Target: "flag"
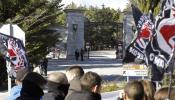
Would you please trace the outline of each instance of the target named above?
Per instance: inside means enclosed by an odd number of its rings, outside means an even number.
[[[161,10],[159,14],[156,18],[154,30],[153,31],[154,35],[151,41],[148,45],[146,49],[146,56],[148,59],[148,63],[152,68],[152,80],[155,81],[161,81],[163,78],[164,72],[170,72],[173,66],[169,66],[169,63],[172,57],[172,55],[175,45],[175,20],[174,11],[175,13],[174,6],[172,0],[164,0],[162,3]]]
[[[29,65],[25,51],[25,49],[21,40],[18,39],[4,34],[0,33],[0,39],[1,47],[5,48],[2,50],[1,51],[1,52],[3,55],[5,51],[6,55],[6,60],[10,62],[11,66],[8,66],[7,71],[10,75],[10,76],[14,76],[14,77],[16,76],[15,73],[16,72],[20,69],[27,67],[29,67]]]
[[[132,9],[134,21],[137,28],[137,35],[134,40],[128,47],[126,50],[125,56],[123,60],[123,63],[144,63],[145,61],[145,50],[148,44],[149,43],[152,36],[152,30],[153,24],[149,16],[150,15],[146,15],[142,14],[142,13],[138,8],[133,5],[132,4]]]
[[[151,80],[154,81],[161,81],[163,77],[165,70],[166,62],[168,62],[166,58],[164,57],[168,57],[170,56],[166,54],[166,53],[162,51],[158,45],[157,41],[157,37],[156,34],[155,34],[152,39],[150,43],[148,45],[146,49],[146,57],[148,61],[147,64],[150,68],[151,66],[151,75],[152,73]]]

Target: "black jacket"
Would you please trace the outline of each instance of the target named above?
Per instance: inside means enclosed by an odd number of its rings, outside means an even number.
[[[65,100],[101,100],[101,95],[99,94],[86,91],[81,91],[83,92],[74,92],[68,96]]]
[[[64,99],[68,92],[69,85],[67,84],[62,84],[56,83],[49,81],[48,82],[48,94],[45,94],[43,98],[43,100],[54,100],[52,99],[57,100],[64,100]]]
[[[15,100],[40,100],[40,99],[44,93],[43,92],[43,91],[39,86],[32,82],[25,80],[24,80],[22,84],[22,88],[20,94],[22,95]]]

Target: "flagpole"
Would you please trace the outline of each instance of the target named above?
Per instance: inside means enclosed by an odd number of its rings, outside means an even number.
[[[170,75],[169,73],[170,77],[170,81],[168,91],[168,99],[170,100],[170,97],[172,85],[173,75],[175,62],[175,50],[173,48],[173,54],[171,59],[167,68],[172,68],[168,70],[170,70]]]
[[[10,95],[11,88],[12,84],[11,79],[8,73],[8,94]],[[10,32],[10,36],[13,36],[13,28],[11,22],[9,26],[11,26],[9,28]],[[6,64],[7,68],[9,68],[11,67],[11,65],[9,61],[6,61],[7,66]]]

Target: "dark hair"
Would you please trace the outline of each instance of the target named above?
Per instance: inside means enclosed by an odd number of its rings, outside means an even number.
[[[44,85],[47,83],[46,79],[39,74],[35,72],[29,72],[25,77],[23,81],[29,81],[39,86],[43,86]]]
[[[84,71],[82,67],[75,65],[70,67],[69,67],[66,71],[72,74],[75,74],[76,77],[82,77],[84,73]]]
[[[142,82],[136,81],[129,81],[131,82],[127,83],[124,89],[124,91],[126,95],[129,99],[136,100],[142,100],[144,96],[144,89],[141,83]]]
[[[81,84],[83,89],[91,91],[91,88],[96,85],[101,86],[101,83],[102,79],[101,78],[97,73],[93,72],[88,72],[84,74],[80,81],[81,81]]]

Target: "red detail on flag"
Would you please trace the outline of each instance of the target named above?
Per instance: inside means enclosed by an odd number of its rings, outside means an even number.
[[[135,41],[139,43],[138,44],[140,47],[145,49],[147,45],[147,44],[149,41],[152,34],[151,27],[152,26],[148,25],[150,23],[144,23],[137,38],[137,41]]]
[[[142,29],[138,37],[139,38],[149,39],[150,35],[151,35],[150,30],[148,27],[146,27]]]
[[[9,56],[12,57],[16,56],[16,55],[13,49],[8,49]]]
[[[160,32],[164,38],[166,42],[167,42],[169,46],[173,48],[175,46],[172,46],[169,42],[169,41],[172,36],[175,36],[175,25],[164,25],[160,30]]]

